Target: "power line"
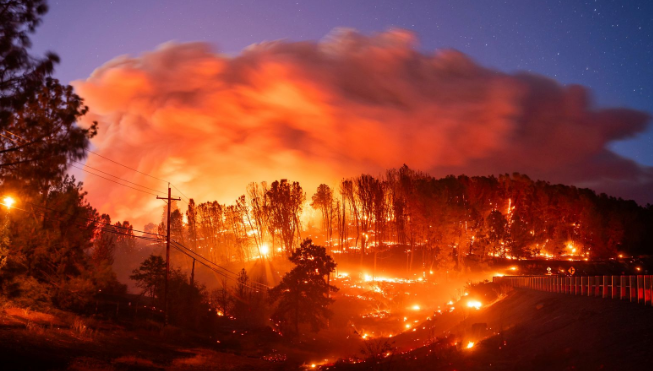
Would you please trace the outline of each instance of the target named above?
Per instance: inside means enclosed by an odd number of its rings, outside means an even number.
[[[122,181],[141,187],[150,190],[161,193],[166,193],[163,191],[147,187],[130,181],[119,177],[109,173],[103,171],[85,164],[77,161],[73,161],[85,167],[87,167],[101,173],[115,178]],[[77,167],[73,165],[70,166],[80,169]]]
[[[125,229],[129,230],[130,228],[122,226],[119,226],[96,219],[89,218],[81,216],[75,215],[71,213],[53,209],[40,205],[30,202],[28,202],[30,205],[56,213],[61,213],[69,215],[75,217],[79,217],[87,220],[92,222],[111,226],[115,228]],[[133,231],[155,236],[159,237],[158,233],[152,233],[139,230],[135,229],[132,226],[131,230]]]
[[[185,198],[190,202],[190,200],[182,191],[177,188],[174,184],[170,183],[172,186],[174,188]]]
[[[136,172],[154,179],[168,183],[170,183],[169,181],[159,178],[130,167],[108,158],[90,150],[86,149],[85,151],[89,153],[93,154],[104,159],[131,170]]]
[[[112,182],[134,190],[142,192],[150,195],[157,196],[159,195],[140,189],[124,184],[120,183],[108,178],[102,176],[85,169],[78,167],[74,165],[70,165],[73,167],[83,171],[89,174],[94,175],[101,178]]]
[[[181,190],[172,183],[171,182],[140,171],[92,151],[84,149],[85,152],[92,154],[111,162],[130,170],[134,171],[138,173],[149,177],[153,179],[168,183],[174,188],[189,202],[190,198],[184,194]],[[161,191],[150,188],[118,177],[77,161],[72,161],[74,162],[104,174],[137,186],[145,188],[156,192],[165,193]],[[5,132],[23,140],[23,141],[27,141],[24,137],[5,130]],[[100,177],[106,179],[96,174],[94,174],[78,167],[71,165],[71,166],[86,172]],[[16,143],[18,143],[13,139],[8,137],[0,133],[0,135]]]
[[[136,236],[132,234],[123,233],[113,230],[107,229],[100,227],[101,231],[129,237],[137,238],[152,241],[161,242],[160,238],[155,238],[143,236]],[[30,213],[30,211],[14,206],[9,206],[3,203],[0,203],[2,205],[25,212],[26,213]],[[73,221],[71,224],[81,227],[87,228],[90,226],[77,223]],[[42,210],[36,210],[36,212],[40,213],[45,216],[46,212]],[[65,221],[61,218],[53,217],[59,221]],[[115,227],[117,227],[109,224],[108,226]],[[104,226],[107,226],[105,223]]]
[[[172,240],[173,243],[184,249],[190,253],[196,255],[202,259],[206,260],[210,262],[217,267],[226,271],[234,275],[236,275],[236,273],[230,270],[212,262],[207,258],[200,254],[191,250],[178,242],[174,240]]]
[[[84,150],[87,152],[93,154],[102,158],[106,160],[138,173],[160,181],[165,182],[172,186],[175,189],[189,202],[190,198],[184,194],[181,190],[168,180],[162,179],[149,174],[145,173],[133,168],[106,157],[95,152],[88,150]],[[159,192],[164,193],[166,192],[156,191]],[[89,166],[85,165],[91,168],[93,168]],[[146,188],[148,187],[140,186]],[[153,190],[150,187],[149,189]],[[135,183],[129,182],[133,184]],[[109,175],[111,174],[106,174]]]
[[[174,245],[173,246],[186,255],[192,258],[197,260],[199,263],[204,265],[227,278],[237,280],[237,274],[211,261],[205,257],[189,249],[178,242],[173,240]],[[268,289],[268,286],[259,282],[253,282],[254,284],[259,286],[259,289]],[[223,270],[227,272],[219,272],[214,268],[208,265],[210,264],[218,268]],[[201,261],[194,257],[189,254],[192,254],[205,261]],[[254,288],[247,285],[243,285],[255,290],[259,290],[256,288]],[[182,251],[182,247],[186,252]]]

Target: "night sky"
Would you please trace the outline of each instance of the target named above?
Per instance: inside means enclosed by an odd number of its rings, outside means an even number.
[[[295,40],[319,40],[336,27],[348,27],[367,33],[398,27],[413,31],[418,35],[421,50],[427,52],[442,48],[455,48],[471,56],[482,65],[508,72],[524,70],[545,75],[564,83],[576,83],[592,88],[597,105],[623,106],[653,112],[653,52],[653,0],[612,1],[604,0],[581,1],[571,0],[550,1],[516,0],[499,1],[445,0],[412,1],[400,0],[360,0],[304,1],[298,0],[234,1],[202,1],[142,0],[106,1],[66,0],[50,2],[50,11],[33,39],[35,52],[54,51],[63,59],[55,75],[65,82],[86,78],[93,70],[114,57],[124,54],[137,55],[167,41],[205,41],[216,45],[219,51],[234,54],[251,44],[267,40],[284,39]],[[653,165],[653,128],[642,135],[613,145],[616,151],[643,164]]]

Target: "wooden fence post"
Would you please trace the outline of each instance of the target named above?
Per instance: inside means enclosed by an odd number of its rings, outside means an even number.
[[[626,288],[625,290],[626,282],[626,277],[622,275],[621,277],[620,275],[620,287],[619,285],[620,291],[620,300],[624,300],[626,297]]]
[[[567,277],[567,292],[568,294],[572,294],[573,292],[573,278],[571,277]]]
[[[606,291],[607,285],[607,276],[602,276],[602,280],[601,278],[602,284],[601,283],[602,289],[601,297],[603,298],[606,298],[607,296],[607,289]]]
[[[584,278],[586,279],[585,280],[584,295],[589,296],[591,296],[590,292],[591,286],[591,281],[590,283],[591,278],[592,277],[588,276]]]
[[[630,302],[634,302],[635,299],[634,298],[633,292],[634,288],[634,276],[630,275],[628,277],[629,283],[628,287],[629,295],[629,300]]]
[[[651,298],[650,294],[650,276],[644,274],[643,279],[644,301],[644,305],[646,305],[648,301],[650,303]]]

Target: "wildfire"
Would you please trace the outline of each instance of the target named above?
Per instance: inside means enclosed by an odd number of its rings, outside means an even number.
[[[469,349],[474,347],[475,343],[471,341],[469,341],[466,348]]]
[[[10,209],[15,202],[15,201],[12,197],[8,196],[6,196],[3,200],[3,204],[8,208]]]
[[[473,300],[469,300],[471,301],[468,301],[467,306],[471,308],[474,308],[478,310],[482,306],[481,302]]]
[[[260,252],[262,256],[268,256],[270,249],[268,245],[266,244],[262,244],[260,248]]]

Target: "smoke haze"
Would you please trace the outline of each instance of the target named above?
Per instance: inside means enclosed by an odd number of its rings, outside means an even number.
[[[121,56],[99,67],[88,79],[73,84],[91,109],[82,125],[95,121],[101,125],[93,144],[97,153],[162,179],[170,180],[188,196],[199,202],[214,200],[231,204],[250,182],[285,178],[300,181],[310,199],[319,183],[335,184],[338,180],[365,172],[375,175],[387,169],[405,164],[439,177],[449,174],[484,175],[519,172],[534,178],[586,187],[643,203],[652,202],[653,169],[619,156],[608,148],[611,142],[632,137],[645,130],[650,117],[645,113],[625,108],[599,109],[592,106],[588,91],[583,86],[565,86],[546,77],[528,73],[508,74],[480,66],[464,54],[450,49],[428,54],[417,51],[415,36],[399,29],[367,36],[352,30],[337,30],[319,42],[274,41],[256,44],[233,56],[221,55],[206,43],[169,43],[138,57]],[[117,220],[132,220],[139,229],[145,223],[159,220],[162,203],[151,196],[90,175],[84,177],[90,203]],[[91,155],[86,164],[130,181],[164,192],[165,184]]]

